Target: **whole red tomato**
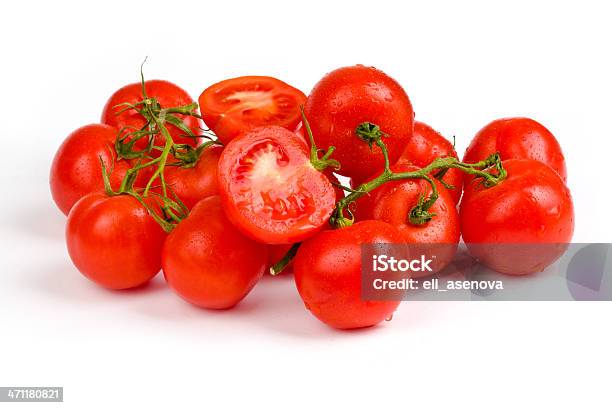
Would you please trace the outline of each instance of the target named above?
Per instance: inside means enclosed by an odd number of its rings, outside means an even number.
[[[492,153],[499,152],[502,160],[511,159],[533,159],[547,164],[559,174],[563,180],[567,179],[565,160],[559,143],[550,131],[539,123],[532,119],[519,117],[513,118],[498,119],[488,124],[477,133],[467,149],[463,161],[471,163],[483,160]]]
[[[387,223],[371,220],[356,223],[351,226],[339,229],[323,231],[301,244],[294,261],[294,275],[296,286],[307,309],[320,320],[330,326],[341,329],[348,329],[372,326],[390,317],[399,305],[399,301],[367,301],[361,299],[362,280],[361,259],[361,243],[402,243],[402,237],[396,229]]]
[[[421,168],[427,166],[437,158],[450,157],[458,158],[458,157],[453,145],[439,133],[425,123],[416,121],[414,125],[414,131],[398,161],[399,164],[412,164]],[[442,178],[443,181],[454,188],[448,190],[456,206],[461,197],[463,184],[463,173],[460,169],[447,169]]]
[[[388,148],[390,160],[394,162],[398,159],[412,134],[414,113],[408,96],[398,83],[381,71],[371,67],[357,65],[338,69],[329,73],[316,84],[308,98],[305,107],[305,114],[311,126],[317,147],[325,150],[332,145],[336,147],[333,157],[341,162],[342,166],[338,173],[345,176],[361,180],[383,169],[384,165],[383,155],[379,147],[375,146],[370,149],[366,143],[360,140],[356,134],[356,129],[362,122],[370,122],[379,126],[382,131],[389,135],[383,139]]]
[[[111,187],[119,188],[127,170],[133,165],[129,160],[121,160],[117,161],[114,146],[114,142],[117,135],[117,130],[107,125],[99,124],[91,124],[77,129],[66,138],[54,156],[50,172],[50,186],[53,199],[60,210],[67,215],[75,203],[84,196],[90,193],[104,190],[101,159],[110,173]],[[136,181],[136,186],[141,186],[145,181],[144,171]]]
[[[92,193],[80,199],[70,212],[67,222],[66,233],[66,241],[69,254],[74,264],[82,274],[99,285],[112,289],[124,289],[137,287],[147,282],[157,274],[161,268],[161,251],[166,235],[164,231],[150,215],[145,207],[135,198],[127,195],[109,196],[103,193]],[[149,204],[154,205],[152,201],[148,199]]]
[[[119,113],[126,108],[120,104],[126,103],[134,104],[144,99],[141,83],[132,83],[121,88],[112,95],[107,102],[102,113],[101,122],[119,129],[130,126],[130,130],[141,129],[146,123],[144,117],[132,109]],[[194,102],[187,92],[178,86],[170,82],[162,80],[150,80],[145,82],[145,87],[148,97],[156,99],[162,108],[178,107],[188,105]],[[196,146],[199,140],[184,136],[184,132],[172,125],[165,123],[175,143]],[[178,115],[186,126],[196,135],[201,134],[199,118],[187,115]],[[156,146],[164,146],[164,140],[162,134],[157,134],[154,142]],[[135,145],[137,149],[144,149],[147,145],[147,138],[142,138]]]
[[[571,239],[574,228],[574,216],[572,199],[569,190],[557,172],[548,166],[538,161],[527,159],[511,159],[502,162],[508,174],[507,178],[489,189],[475,181],[466,186],[466,191],[460,207],[460,219],[462,235],[471,253],[491,269],[510,274],[525,274],[541,271],[560,256]]]
[[[162,261],[165,278],[172,289],[185,300],[200,307],[215,309],[224,309],[233,307],[245,297],[264,274],[268,260],[268,246],[250,240],[237,231],[225,216],[218,195],[202,199],[193,209],[188,217],[176,226],[169,235],[163,248]]]
[[[223,149],[221,145],[210,145],[203,150],[198,159],[194,167],[167,166],[165,173],[165,180],[168,186],[178,197],[187,208],[191,209],[199,201],[203,198],[218,194],[217,181],[217,176],[218,162]]]
[[[336,194],[328,176],[314,168],[310,161],[308,150],[303,140],[293,132],[281,127],[271,126],[256,128],[232,140],[224,149],[219,162],[218,177],[219,189],[226,213],[231,222],[245,235],[260,242],[271,244],[285,244],[297,242],[313,235],[325,225],[334,207]]]
[[[221,81],[204,90],[199,98],[200,110],[205,122],[215,133],[221,142],[226,144],[234,138],[258,126],[279,126],[293,130],[301,120],[300,106],[304,105],[306,97],[301,91],[273,77],[259,76],[245,76]]]
[[[428,212],[435,214],[432,219],[422,224],[412,224],[409,219],[411,210],[416,206],[421,197],[429,197],[431,192],[431,185],[424,179],[408,179],[400,181],[388,182],[357,200],[354,214],[357,221],[371,219],[383,221],[396,227],[405,242],[412,245],[412,249],[433,259],[432,268],[434,272],[439,272],[451,262],[455,254],[460,237],[459,219],[456,207],[453,199],[445,188],[436,180],[439,196]],[[419,170],[417,166],[397,165],[392,167],[393,172],[406,172]],[[429,273],[414,272],[413,277],[420,277],[428,275]]]

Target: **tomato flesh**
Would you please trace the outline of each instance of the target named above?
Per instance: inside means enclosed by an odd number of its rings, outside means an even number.
[[[311,165],[305,144],[295,133],[280,127],[261,127],[235,139],[224,149],[219,162],[219,189],[229,218],[244,234],[258,241],[273,244],[284,244],[297,242],[315,233],[321,229],[331,214],[335,203],[335,190],[326,175],[318,171]]]
[[[216,134],[223,143],[227,143],[237,136],[255,127],[273,125],[279,126],[289,129],[294,129],[300,121],[300,114],[299,107],[305,103],[306,97],[301,91],[275,78],[262,76],[246,76],[226,80],[215,84],[203,91],[199,99],[201,113],[205,122]]]

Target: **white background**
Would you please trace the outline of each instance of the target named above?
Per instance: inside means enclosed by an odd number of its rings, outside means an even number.
[[[612,242],[610,207],[611,97],[610,10],[602,3],[468,2],[302,2],[175,2],[131,4],[106,0],[94,4],[54,2],[5,2],[0,13],[0,100],[2,160],[0,311],[0,386],[65,386],[65,406],[83,407],[136,406],[387,406],[391,403],[414,406],[609,406],[611,354],[610,303],[434,303],[403,303],[392,321],[370,330],[339,332],[326,328],[308,314],[297,295],[291,277],[266,278],[236,310],[210,313],[187,305],[167,290],[160,275],[146,288],[125,293],[105,292],[81,277],[71,264],[63,243],[64,218],[51,201],[48,185],[49,164],[56,149],[70,130],[98,120],[104,103],[115,88],[138,80],[139,65],[147,54],[146,77],[168,79],[184,87],[195,97],[212,82],[237,75],[260,74],[276,76],[308,92],[321,76],[336,67],[358,63],[377,66],[406,87],[419,118],[449,136],[457,135],[458,150],[462,152],[475,132],[494,118],[524,114],[543,122],[560,140],[568,162],[569,183],[576,204],[576,242]]]

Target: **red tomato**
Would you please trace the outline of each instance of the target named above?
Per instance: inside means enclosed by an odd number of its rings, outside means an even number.
[[[129,126],[135,129],[140,129],[146,124],[145,119],[132,109],[119,114],[126,107],[117,105],[124,103],[130,103],[135,104],[143,99],[142,83],[132,83],[119,89],[110,97],[105,106],[102,115],[101,122],[119,129]],[[173,83],[162,80],[150,80],[145,82],[145,87],[148,97],[156,98],[162,108],[178,107],[190,104],[194,102],[187,92]],[[172,125],[166,124],[169,131],[175,143],[195,146],[199,144],[199,140],[184,136],[184,132]],[[199,120],[195,117],[186,115],[178,115],[186,126],[196,135],[201,133]],[[148,145],[145,137],[136,142],[136,149],[144,149]],[[164,146],[164,140],[160,133],[155,136],[155,146]],[[159,151],[152,154],[159,154]]]
[[[356,201],[355,216],[357,221],[371,219],[383,221],[396,227],[405,241],[409,244],[418,244],[411,247],[417,251],[425,253],[428,257],[433,258],[432,267],[435,272],[439,272],[451,262],[455,254],[460,237],[459,218],[454,202],[448,191],[440,183],[436,181],[439,197],[429,211],[435,215],[430,221],[419,225],[412,224],[409,220],[410,211],[416,206],[420,197],[429,197],[432,188],[427,181],[420,179],[407,179],[402,181],[388,182]],[[395,172],[414,171],[420,169],[416,166],[396,165],[391,169]],[[429,273],[413,273],[413,277],[422,277]]]
[[[223,149],[220,145],[211,145],[202,152],[194,167],[188,168],[173,166],[166,167],[165,176],[165,180],[168,186],[174,192],[187,208],[191,209],[197,202],[206,197],[218,194],[217,181],[217,176],[218,162]]]
[[[361,263],[361,243],[395,243],[402,242],[402,237],[394,227],[381,221],[363,221],[341,229],[323,231],[301,245],[294,260],[294,276],[297,288],[306,307],[316,317],[327,325],[341,329],[348,329],[372,326],[390,317],[399,305],[399,301],[366,301],[361,299],[362,278]]]
[[[246,296],[263,275],[268,261],[268,246],[250,240],[237,231],[224,215],[218,195],[202,199],[193,209],[188,217],[175,227],[169,235],[163,248],[162,261],[165,278],[172,289],[185,300],[200,307],[215,309],[224,309],[233,307]]]
[[[541,271],[560,255],[559,250],[564,250],[564,245],[549,245],[570,243],[574,227],[574,216],[572,199],[569,190],[559,175],[548,166],[538,161],[527,159],[511,159],[502,162],[508,174],[507,178],[494,187],[486,188],[480,183],[474,182],[468,185],[460,209],[461,231],[471,253],[492,269],[509,274],[523,274]],[[530,253],[518,254],[517,249]],[[487,244],[469,246],[469,244]]]
[[[335,190],[326,175],[318,171],[311,165],[307,148],[303,141],[293,132],[277,126],[257,128],[233,140],[225,147],[219,162],[219,190],[227,216],[241,232],[253,239],[270,244],[286,244],[300,241],[313,235],[325,225],[335,205]]]
[[[292,246],[292,244],[283,244],[279,245],[269,245],[270,260],[269,265],[271,267],[277,264],[287,253]],[[326,174],[334,186],[334,190],[336,195],[336,201],[341,200],[344,196],[344,190],[335,185],[340,183],[337,177],[333,173],[329,171],[325,171],[324,174]],[[283,270],[283,273],[291,273],[293,270],[293,263],[292,259]],[[330,226],[327,222],[322,229],[326,229]]]
[[[310,124],[317,147],[325,150],[332,145],[337,148],[332,157],[342,164],[339,174],[362,180],[384,168],[383,152],[376,146],[370,149],[367,144],[359,139],[356,134],[356,127],[364,122],[371,122],[379,126],[381,130],[389,135],[383,139],[388,149],[390,159],[393,163],[398,159],[412,133],[414,113],[409,99],[402,87],[393,79],[375,68],[358,65],[338,69],[329,73],[315,85],[305,105],[305,114]]]
[[[112,289],[124,289],[137,287],[147,282],[157,274],[161,268],[161,251],[166,234],[143,206],[134,197],[123,195],[109,197],[103,193],[92,193],[80,199],[70,212],[67,222],[66,233],[66,240],[69,254],[74,264],[81,273],[99,285]]]
[[[114,189],[119,187],[127,171],[131,166],[131,162],[127,160],[115,160],[116,156],[114,142],[117,135],[117,130],[109,126],[100,124],[93,124],[79,128],[66,138],[55,155],[50,172],[50,186],[53,199],[60,210],[67,215],[75,203],[81,198],[89,193],[104,190],[102,174],[101,158],[110,174],[111,185]],[[137,179],[136,185],[141,186],[147,178],[144,174]]]
[[[507,118],[493,121],[478,132],[467,149],[463,161],[471,163],[483,160],[491,154],[499,152],[502,160],[511,159],[532,159],[545,163],[555,170],[565,182],[567,178],[565,160],[560,145],[551,132],[538,122],[528,118]]]
[[[412,164],[421,168],[427,166],[437,158],[450,157],[458,158],[457,154],[452,144],[439,133],[425,123],[416,121],[414,125],[414,132],[400,158],[397,163]],[[461,196],[463,183],[463,172],[458,169],[448,169],[442,179],[445,183],[454,187],[448,190],[456,205],[459,201]]]
[[[207,126],[215,132],[221,142],[226,144],[234,138],[257,126],[279,126],[293,130],[301,119],[300,107],[305,103],[306,97],[301,91],[275,78],[263,76],[245,76],[222,81],[205,89],[199,97],[199,101],[201,113]]]

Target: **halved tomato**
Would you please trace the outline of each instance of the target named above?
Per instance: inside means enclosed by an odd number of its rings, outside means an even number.
[[[305,104],[306,96],[299,90],[273,77],[261,76],[245,76],[225,80],[217,83],[204,90],[199,98],[200,112],[207,126],[215,132],[221,142],[226,144],[234,138],[257,126],[279,126],[289,129],[295,129],[301,119],[300,106]]]
[[[218,171],[219,189],[227,216],[241,232],[255,240],[270,244],[285,244],[297,242],[307,238],[323,228],[335,205],[336,194],[333,186],[328,177],[314,168],[310,162],[307,146],[301,138],[292,131],[276,126],[256,128],[247,133],[232,140],[225,148],[220,158]]]

